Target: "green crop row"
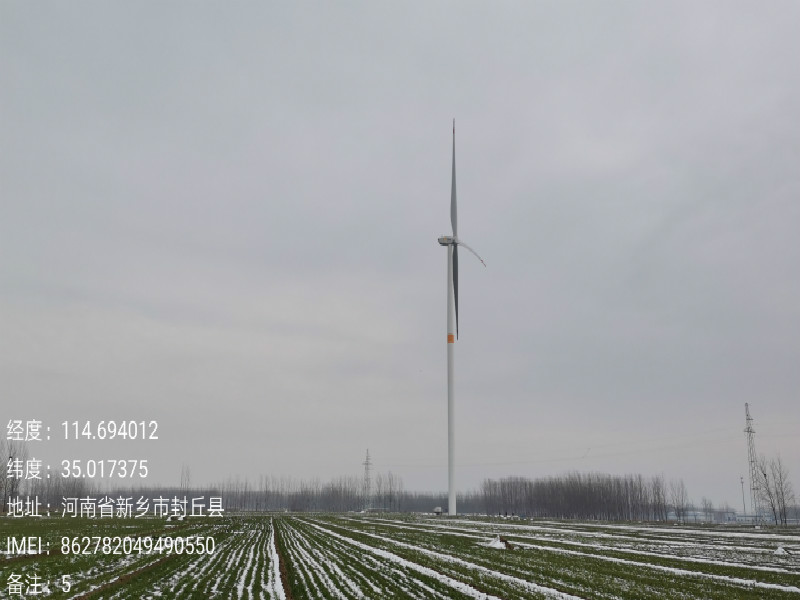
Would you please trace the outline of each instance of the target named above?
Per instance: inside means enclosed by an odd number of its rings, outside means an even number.
[[[783,532],[775,535],[745,531],[729,536],[730,530],[682,526],[673,536],[668,528],[605,527],[599,524],[500,521],[488,519],[434,519],[408,515],[318,515],[242,516],[169,522],[162,519],[115,520],[56,518],[3,519],[2,538],[40,537],[50,554],[0,557],[0,598],[8,597],[8,583],[15,577],[49,582],[44,598],[90,598],[100,600],[135,598],[194,599],[218,598],[248,600],[274,598],[270,560],[270,541],[273,535],[283,571],[287,598],[294,600],[338,598],[411,598],[457,600],[487,595],[503,598],[548,598],[560,592],[586,599],[642,600],[657,597],[768,600],[799,597],[800,567],[794,555],[774,556],[772,548],[799,538]],[[214,537],[214,554],[129,554],[83,553],[84,544],[70,545],[62,553],[62,540],[115,538],[199,536]],[[501,534],[511,549],[489,548],[485,542]],[[54,584],[67,574],[71,588],[68,594]]]

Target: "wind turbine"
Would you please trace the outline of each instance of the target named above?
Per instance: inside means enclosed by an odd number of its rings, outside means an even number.
[[[447,370],[448,404],[448,514],[456,516],[455,459],[454,402],[454,347],[455,341],[458,337],[458,263],[457,250],[458,246],[463,246],[478,258],[485,267],[485,263],[475,251],[458,238],[457,233],[456,169],[455,158],[455,121],[453,121],[453,150],[450,217],[451,215],[452,236],[442,236],[438,238],[439,244],[448,248],[447,255]]]

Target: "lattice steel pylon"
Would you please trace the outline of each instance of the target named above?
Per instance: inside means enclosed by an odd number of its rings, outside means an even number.
[[[749,404],[745,402],[746,422],[746,427],[744,431],[746,433],[748,448],[749,471],[751,498],[751,508],[755,520],[759,521],[761,517],[759,475],[757,459],[757,455],[755,449],[754,437],[755,431],[752,426],[753,420],[749,411]]]

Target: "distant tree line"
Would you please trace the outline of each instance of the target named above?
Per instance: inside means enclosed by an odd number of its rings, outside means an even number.
[[[3,511],[8,498],[19,494],[37,496],[42,507],[48,504],[56,515],[61,510],[63,498],[110,497],[146,498],[152,501],[158,498],[222,496],[224,509],[230,513],[239,511],[346,512],[368,510],[391,512],[432,512],[436,507],[447,507],[447,494],[443,492],[417,492],[405,490],[401,478],[390,473],[375,475],[371,496],[365,497],[363,477],[353,476],[338,477],[324,483],[317,479],[303,480],[286,477],[262,476],[255,484],[247,479],[231,478],[215,486],[190,487],[185,479],[180,486],[141,486],[109,489],[85,479],[48,478],[28,482],[4,478],[0,482],[3,492]],[[536,479],[513,477],[485,480],[477,490],[458,494],[459,513],[585,520],[630,521],[716,521],[731,517],[734,511],[729,507],[715,509],[711,501],[704,497],[699,507],[692,503],[682,479],[667,480],[662,476],[646,477],[639,475],[614,476],[605,474],[572,472],[561,476]],[[769,484],[762,487],[763,505],[771,521],[777,524],[796,523],[800,515],[782,463],[765,463],[761,474]]]
[[[262,476],[254,486],[248,480],[230,479],[219,487],[227,507],[231,510],[248,510],[265,511],[284,510],[304,512],[317,511],[348,512],[369,509],[396,512],[404,510],[403,499],[406,495],[402,478],[390,472],[385,474],[379,472],[374,476],[372,488],[367,496],[363,477],[349,476],[337,477],[325,483],[318,479],[302,480],[286,477],[276,477]]]
[[[14,464],[26,463],[30,455],[25,443],[0,439],[0,456],[9,457],[0,462],[0,513],[7,510],[8,499],[24,495],[37,497],[42,506],[49,504],[54,513],[60,510],[63,498],[103,497],[169,498],[222,496],[225,511],[245,511],[342,512],[368,510],[392,512],[432,512],[436,507],[447,507],[447,494],[442,492],[415,492],[405,490],[402,478],[390,472],[375,474],[368,494],[363,476],[341,476],[322,483],[320,479],[303,480],[287,477],[261,476],[256,482],[236,477],[214,486],[192,487],[189,467],[184,465],[181,470],[180,486],[110,488],[117,482],[42,476],[34,479],[23,479],[13,476]],[[666,480],[663,475],[648,477],[637,475],[618,476],[605,474],[572,472],[560,476],[534,479],[515,477],[484,480],[478,489],[458,495],[459,512],[551,518],[627,521],[699,520],[713,521],[719,514],[708,499],[702,498],[702,511],[693,505],[682,479]],[[797,522],[799,513],[786,464],[778,457],[768,462],[763,456],[758,464],[759,479],[756,483],[763,511],[776,525]],[[733,511],[727,507],[721,511],[729,516]]]
[[[663,476],[645,477],[641,475],[614,476],[605,474],[572,472],[562,476],[537,479],[511,477],[497,480],[485,479],[480,489],[484,511],[487,515],[508,514],[567,519],[582,519],[622,521],[643,520],[653,521],[666,520],[671,510],[679,520],[685,518],[690,502],[683,480],[674,480],[667,483]]]

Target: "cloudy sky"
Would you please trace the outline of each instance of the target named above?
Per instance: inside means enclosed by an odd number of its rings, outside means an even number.
[[[464,252],[460,267],[460,339],[456,347],[458,488],[474,489],[484,477],[550,475],[573,470],[683,477],[691,497],[741,506],[740,475],[747,474],[743,403],[750,402],[759,452],[782,456],[800,488],[800,73],[797,2],[584,2],[252,3],[1,3],[0,19],[0,421],[42,419],[53,435],[31,452],[55,463],[64,458],[149,458],[152,482],[178,482],[182,464],[190,465],[194,484],[265,474],[323,478],[359,474],[368,447],[378,471],[397,473],[411,490],[446,490],[446,253],[435,240],[448,232],[452,118],[456,119],[460,236],[485,258],[488,269]],[[140,444],[64,443],[61,421],[156,419],[161,439]]]

